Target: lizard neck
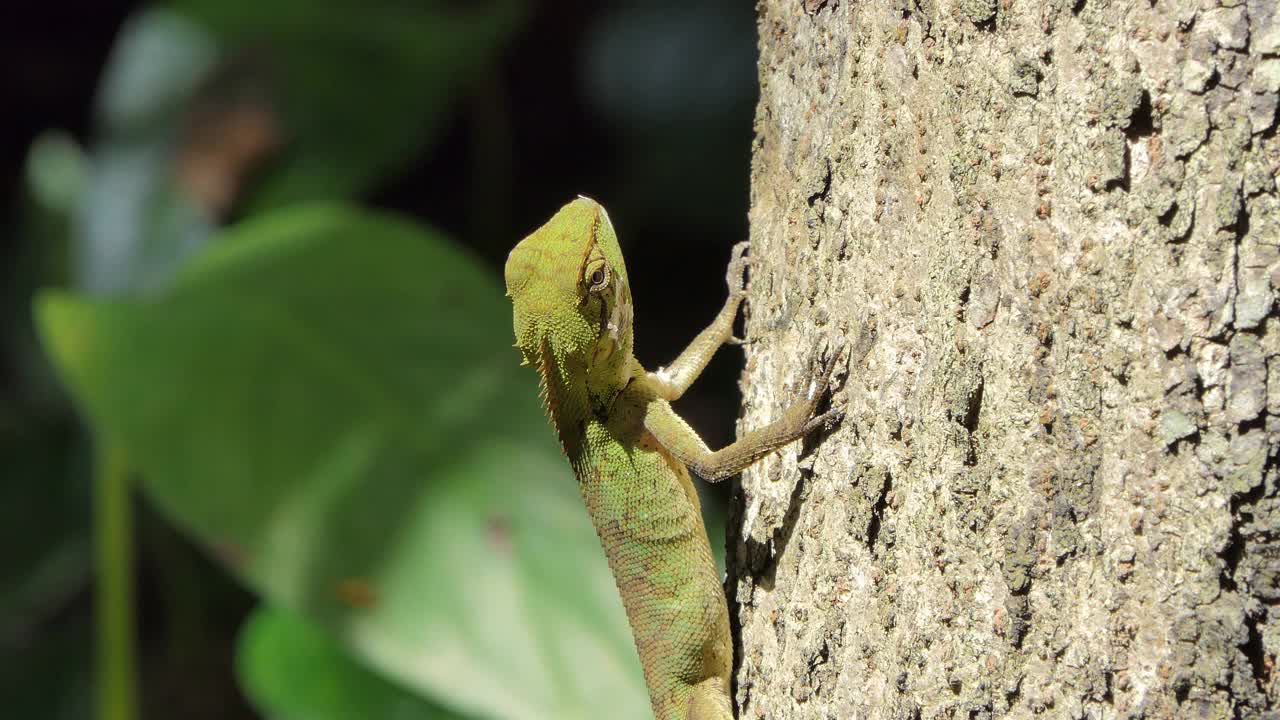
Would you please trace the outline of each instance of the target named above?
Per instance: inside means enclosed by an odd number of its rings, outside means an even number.
[[[638,364],[631,351],[629,333],[621,337],[610,334],[603,335],[590,352],[590,360],[586,365],[586,393],[590,411],[599,418],[606,418],[618,396],[636,374]]]
[[[544,340],[540,346],[537,367],[540,378],[541,397],[546,414],[557,432],[562,449],[572,464],[577,464],[580,456],[586,420],[591,416],[589,397],[587,390],[587,374],[585,361],[573,354],[557,355],[548,341]]]
[[[619,395],[635,375],[644,373],[630,354],[604,352],[598,347],[586,357],[575,352],[557,357],[549,343],[544,342],[541,347],[539,367],[544,408],[558,434],[562,448],[571,462],[576,465],[581,461],[582,443],[587,423],[592,420],[605,421]]]

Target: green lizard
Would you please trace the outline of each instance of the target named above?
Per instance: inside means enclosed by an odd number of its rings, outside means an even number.
[[[513,302],[516,345],[540,374],[544,405],[574,472],[617,583],[630,622],[656,720],[733,720],[730,681],[733,654],[726,602],[688,469],[712,482],[732,476],[761,457],[808,432],[839,420],[839,409],[814,418],[814,410],[827,385],[828,367],[818,372],[808,397],[789,408],[781,418],[714,453],[670,406],[692,384],[721,345],[732,340],[732,326],[744,293],[747,243],[735,246],[728,272],[729,298],[715,319],[669,367],[648,373],[633,356],[632,299],[622,254],[606,211],[592,199],[578,198],[511,250],[505,269],[506,292]]]

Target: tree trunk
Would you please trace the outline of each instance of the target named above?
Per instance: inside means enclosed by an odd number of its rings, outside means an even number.
[[[765,460],[743,477],[730,538],[731,607],[740,639],[735,692],[741,718],[1264,718],[1280,709],[1276,661],[1280,648],[1280,323],[1274,305],[1280,278],[1279,146],[1275,126],[1280,67],[1280,15],[1273,0],[1139,0],[761,0],[761,84],[752,179],[752,253],[743,428],[759,427],[803,391],[804,371],[826,337],[844,338],[849,367],[835,398],[849,409],[841,427]]]

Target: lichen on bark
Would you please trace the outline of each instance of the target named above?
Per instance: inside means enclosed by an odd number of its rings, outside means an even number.
[[[730,531],[730,592],[739,639],[736,695],[740,718],[1050,717],[1077,718],[1260,717],[1280,709],[1280,323],[1275,302],[1280,280],[1280,143],[1275,126],[1280,75],[1280,13],[1269,0],[1122,2],[1115,0],[904,0],[808,4],[795,0],[762,0],[760,7],[760,84],[752,178],[752,255],[742,429],[759,426],[795,396],[814,350],[834,336],[844,337],[850,360],[835,397],[849,408],[842,426],[771,457],[744,475]]]

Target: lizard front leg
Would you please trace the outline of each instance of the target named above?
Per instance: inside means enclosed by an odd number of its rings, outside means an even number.
[[[781,417],[765,426],[752,431],[720,450],[712,451],[692,428],[662,399],[655,399],[647,404],[643,425],[659,444],[706,481],[715,482],[736,474],[771,452],[821,427],[830,427],[843,416],[843,408],[835,408],[815,417],[814,412],[828,386],[832,360],[824,364],[817,376],[817,384],[805,399],[794,404],[784,411]]]
[[[725,343],[733,341],[732,330],[737,313],[745,293],[745,271],[750,261],[745,255],[750,243],[742,242],[734,246],[726,277],[729,290],[729,297],[711,324],[699,334],[670,365],[646,374],[646,383],[656,396],[669,401],[677,400],[699,376],[717,350]]]

